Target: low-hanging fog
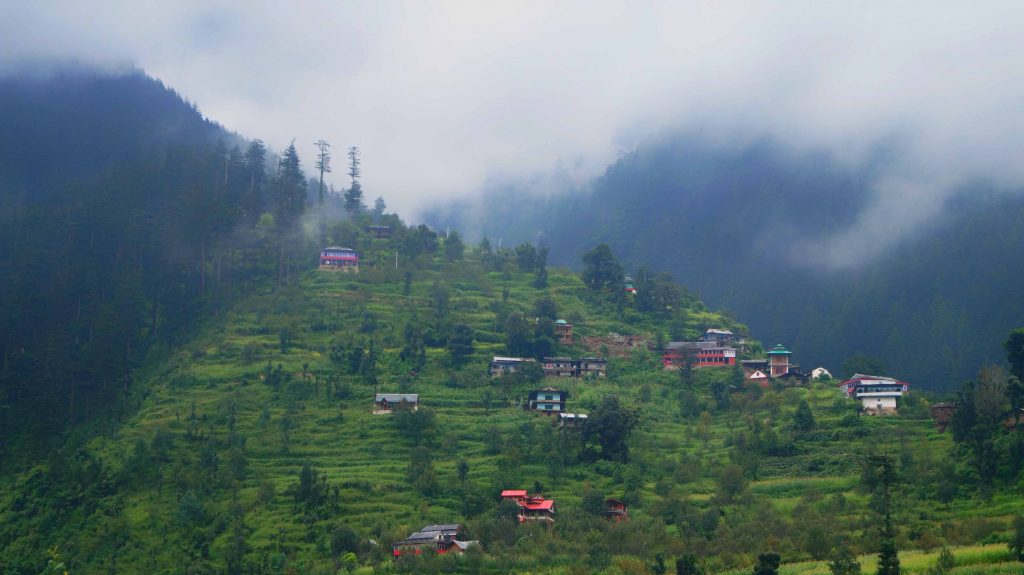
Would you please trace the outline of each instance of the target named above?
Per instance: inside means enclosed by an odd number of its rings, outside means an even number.
[[[52,63],[74,61],[111,71],[136,65],[169,84],[226,127],[282,150],[293,138],[311,170],[314,141],[324,137],[335,146],[334,186],[344,188],[343,148],[357,144],[363,151],[363,183],[370,200],[383,195],[390,207],[408,215],[447,198],[471,195],[495,180],[526,179],[553,172],[578,183],[598,174],[621,153],[668,129],[696,126],[726,147],[766,135],[796,150],[823,149],[856,168],[883,145],[888,155],[872,184],[875,201],[856,217],[857,251],[843,232],[802,255],[838,268],[870,257],[939,214],[948,195],[967,180],[984,179],[1006,190],[1024,187],[1024,107],[1024,5],[1016,2],[959,3],[739,2],[321,2],[289,4],[228,2],[55,2],[7,3],[0,12],[0,73],[45,72]]]

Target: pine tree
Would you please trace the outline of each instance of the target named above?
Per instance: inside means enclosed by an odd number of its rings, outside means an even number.
[[[891,493],[895,479],[895,469],[891,457],[884,455],[873,455],[868,458],[867,465],[874,470],[877,477],[877,488],[874,494],[875,508],[883,514],[883,520],[879,529],[880,543],[878,555],[879,559],[876,571],[877,575],[900,575],[901,570],[895,538],[896,532],[892,517],[892,497]]]
[[[331,160],[331,156],[329,150],[331,145],[326,141],[322,139],[313,144],[318,150],[317,160],[315,166],[319,173],[319,203],[323,203],[325,194],[324,183],[324,174],[332,172],[330,164]]]
[[[358,147],[351,147],[348,152],[349,162],[349,169],[348,174],[351,179],[351,187],[344,194],[344,206],[347,211],[354,214],[363,211],[365,207],[363,198],[364,194],[359,179],[361,175],[360,164],[360,152]]]
[[[809,405],[806,400],[801,400],[794,415],[793,424],[793,429],[800,433],[807,433],[813,430],[816,424],[813,414]]]

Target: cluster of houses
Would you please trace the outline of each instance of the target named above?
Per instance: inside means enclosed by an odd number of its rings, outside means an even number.
[[[745,379],[765,387],[774,381],[786,386],[798,386],[806,384],[811,376],[801,371],[799,364],[791,363],[792,353],[781,344],[777,344],[766,353],[768,359],[748,360],[742,360],[740,363],[744,371]]]
[[[463,541],[458,538],[462,535],[463,528],[462,524],[436,524],[426,526],[405,538],[392,544],[392,556],[397,557],[404,555],[421,555],[424,550],[433,551],[440,554],[465,552],[472,545],[479,545],[479,541]]]
[[[544,357],[541,366],[545,377],[606,377],[608,361],[605,357],[586,357],[575,359],[568,357]],[[520,371],[527,365],[536,364],[536,360],[531,358],[494,356],[489,367],[489,374],[494,377],[516,373]]]

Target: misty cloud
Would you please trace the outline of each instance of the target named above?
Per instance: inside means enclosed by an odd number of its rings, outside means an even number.
[[[554,172],[577,183],[598,174],[624,149],[675,126],[697,126],[728,144],[768,135],[797,149],[824,148],[856,167],[883,141],[896,138],[898,154],[875,184],[876,204],[835,227],[843,230],[832,241],[801,255],[835,266],[849,265],[879,252],[941,211],[946,197],[965,181],[982,177],[1010,190],[1024,183],[1024,109],[1019,104],[1024,93],[1024,5],[1017,3],[820,3],[422,2],[280,3],[40,2],[0,7],[0,73],[51,60],[74,59],[111,69],[134,63],[174,88],[227,128],[264,140],[281,150],[293,137],[309,167],[315,139],[326,138],[338,149],[355,144],[363,149],[364,185],[370,198],[383,195],[391,207],[407,213],[448,197],[472,194],[487,182]],[[335,169],[334,185],[344,186],[344,170]]]

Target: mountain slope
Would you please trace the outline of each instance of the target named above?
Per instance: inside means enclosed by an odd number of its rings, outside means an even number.
[[[861,455],[867,451],[900,452],[900,470],[916,480],[900,487],[900,523],[914,522],[901,548],[928,547],[939,535],[950,545],[971,544],[1006,527],[999,517],[1019,507],[1014,494],[999,491],[991,501],[963,498],[944,510],[930,504],[954,445],[921,417],[924,404],[907,402],[903,418],[858,418],[832,382],[803,389],[715,392],[734,376],[731,369],[698,369],[690,389],[643,347],[611,360],[607,380],[493,379],[484,374],[490,356],[507,354],[499,318],[509,312],[531,312],[538,297],[551,297],[560,315],[573,316],[578,335],[599,335],[614,331],[632,336],[669,328],[664,322],[626,307],[621,316],[610,299],[590,294],[577,276],[552,269],[546,290],[533,287],[533,276],[507,268],[496,272],[474,255],[449,264],[436,255],[354,274],[307,271],[296,286],[249,295],[169,358],[149,364],[142,375],[140,409],[108,434],[67,446],[26,473],[5,477],[0,499],[0,560],[15,574],[38,572],[53,545],[76,574],[146,570],[153,572],[334,573],[345,564],[364,574],[393,569],[402,572],[511,573],[642,572],[657,554],[670,559],[684,552],[697,552],[711,572],[750,565],[754,553],[769,546],[806,569],[826,569],[810,558],[824,545],[846,539],[858,553],[872,550],[871,494],[858,489]],[[522,410],[516,403],[529,391],[548,384],[570,390],[568,409],[596,414],[609,395],[639,415],[627,462],[586,456],[578,431],[554,429],[548,417]],[[470,536],[482,540],[487,556],[405,558],[391,568],[390,544],[427,523],[466,522]],[[553,529],[502,520],[496,496],[504,487],[541,491],[558,502]],[[425,365],[412,374],[414,356],[403,356],[404,348],[441,322],[472,327],[476,350],[459,366],[440,343],[426,346]],[[371,397],[383,391],[419,393],[422,406],[418,415],[371,415]],[[587,493],[627,500],[631,521],[615,524],[589,514]],[[389,261],[398,244],[357,237],[368,261]],[[687,307],[688,330],[707,324],[740,326],[697,305]],[[795,432],[793,410],[804,399],[814,412],[814,431]],[[1000,570],[1009,559],[1004,547],[991,547],[980,561]],[[576,345],[554,351],[575,357],[588,351]],[[362,362],[375,354],[372,372]]]
[[[236,287],[244,270],[228,258],[223,239],[231,237],[236,250],[250,247],[246,230],[260,213],[246,213],[264,192],[238,150],[226,146],[238,139],[202,117],[197,110],[159,82],[138,71],[112,75],[77,69],[46,77],[6,77],[0,80],[0,273],[4,278],[0,295],[0,431],[8,439],[0,448],[0,455],[17,456],[21,440],[49,442],[71,424],[124,408],[133,370],[153,347],[172,345],[188,328],[199,310]]]
[[[843,360],[859,352],[883,359],[892,373],[930,389],[948,390],[969,378],[985,363],[1003,363],[1000,344],[1024,315],[1024,270],[1012,263],[1024,259],[1024,199],[1019,195],[996,195],[983,185],[967,187],[946,206],[944,217],[866,264],[833,271],[801,259],[808,248],[852,227],[871,200],[871,183],[887,162],[881,150],[870,163],[855,169],[840,165],[824,154],[793,154],[769,139],[729,149],[692,134],[655,142],[621,158],[583,192],[535,199],[523,190],[481,200],[491,217],[481,233],[513,242],[526,240],[547,244],[556,263],[578,265],[580,255],[595,243],[608,242],[631,270],[643,265],[671,272],[713,306],[729,309],[746,319],[756,337],[791,344],[804,365],[825,365],[838,374]],[[463,215],[480,213],[474,206],[458,205],[427,216],[434,225],[471,225]]]

